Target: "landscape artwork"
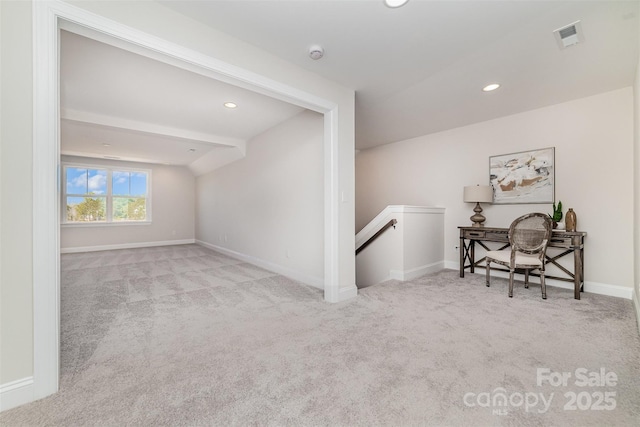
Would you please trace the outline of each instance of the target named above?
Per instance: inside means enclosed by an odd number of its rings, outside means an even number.
[[[494,204],[544,203],[554,203],[554,147],[542,149],[495,156],[490,157],[490,183],[494,191]]]

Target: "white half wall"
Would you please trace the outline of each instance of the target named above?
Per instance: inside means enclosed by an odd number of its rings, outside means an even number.
[[[145,247],[155,243],[160,245],[178,243],[193,242],[195,238],[195,177],[187,167],[159,165],[69,156],[61,156],[61,162],[101,166],[135,168],[151,170],[151,204],[152,220],[150,224],[122,224],[88,225],[62,225],[60,233],[61,252],[75,252],[86,250],[112,249],[134,247]]]
[[[469,225],[474,206],[462,202],[463,186],[489,183],[489,156],[555,146],[556,182],[556,200],[562,200],[565,210],[572,207],[577,215],[578,230],[588,232],[585,242],[585,281],[633,288],[633,201],[634,197],[633,138],[633,89],[629,87],[569,102],[358,152],[356,159],[356,229],[360,229],[384,207],[393,204],[405,204],[446,207],[445,222],[445,259],[448,265],[458,265],[459,225]],[[551,212],[551,204],[525,204],[521,205],[483,205],[487,226],[506,227],[519,215],[532,211]]]
[[[380,213],[356,235],[356,248],[363,248],[356,256],[356,282],[359,289],[392,279],[403,281],[414,279],[422,275],[442,270],[445,266],[444,259],[444,208],[417,206],[388,206]],[[366,247],[363,245],[389,222],[395,219],[397,222],[393,228],[388,228]]]
[[[323,142],[323,115],[310,111],[306,111],[256,137],[247,143],[246,157],[196,179],[196,239],[207,245],[240,255],[285,274],[304,280],[308,284],[322,288],[324,263]]]

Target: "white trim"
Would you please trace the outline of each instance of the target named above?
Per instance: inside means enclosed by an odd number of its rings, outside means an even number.
[[[633,288],[617,285],[586,281],[585,280],[583,288],[585,292],[616,297],[631,300]],[[547,277],[545,281],[548,286],[561,288],[571,290],[573,291],[574,287],[573,283],[557,280]],[[508,278],[509,276],[508,272],[502,271],[497,271],[493,270],[491,273],[492,277]],[[486,274],[484,265],[482,267],[474,269],[476,270],[474,274],[484,275]],[[515,279],[519,281],[524,281],[524,274],[516,274]],[[455,267],[450,269],[459,270],[458,264],[455,262]],[[531,283],[537,283],[535,276]],[[467,270],[464,274],[471,274]]]
[[[410,205],[390,205],[386,207],[391,211],[389,212],[398,213],[410,213],[433,214],[445,214],[445,208],[441,207],[414,206]]]
[[[389,277],[396,280],[405,281],[412,280],[426,274],[434,273],[444,269],[445,261],[439,261],[437,262],[421,266],[407,270],[390,270]]]
[[[389,275],[376,283],[372,285],[367,285],[366,287],[374,286],[374,285],[386,282],[387,281],[392,280],[403,281],[401,282],[412,280],[427,274],[435,273],[444,269],[446,269],[445,265],[445,261],[441,261],[434,263],[425,265],[411,269],[407,270],[389,270]]]
[[[339,289],[338,298],[338,302],[346,301],[357,296],[358,292],[358,288],[355,284],[347,287],[343,287]]]
[[[640,334],[640,296],[638,293],[634,287],[632,295],[632,303],[636,315],[637,325],[639,336]]]
[[[585,281],[584,286],[584,291],[590,293],[598,294],[616,297],[631,300],[633,293],[633,288],[625,287],[624,286],[595,282]],[[570,284],[566,282],[561,282],[565,288],[573,290],[574,288],[573,284]]]
[[[0,412],[28,403],[34,400],[34,386],[33,388],[34,381],[33,377],[28,377],[0,385]]]
[[[445,260],[444,263],[444,268],[446,269],[455,270],[459,270],[459,262],[455,261],[449,261]]]
[[[59,260],[59,225],[60,181],[58,77],[58,17],[50,2],[32,2],[33,14],[33,75],[34,81],[33,108],[33,212],[41,213],[33,217],[33,401],[56,392],[59,385],[59,339],[60,335]]]
[[[340,290],[340,210],[339,199],[340,189],[338,107],[336,103],[244,69],[151,35],[61,1],[33,1],[33,66],[34,96],[33,121],[33,212],[47,213],[33,216],[33,297],[34,331],[33,357],[34,363],[34,398],[38,399],[54,393],[58,390],[59,370],[59,260],[60,256],[59,237],[59,181],[59,122],[58,65],[59,29],[63,26],[68,30],[74,27],[128,44],[169,62],[241,87],[247,88],[324,114],[324,161],[325,191],[324,195],[325,267],[324,293],[326,301],[335,302],[354,294],[355,283]],[[352,251],[344,257],[354,255]]]
[[[149,226],[153,223],[149,221],[119,221],[117,222],[88,222],[64,223],[60,224],[60,228],[66,228],[70,229],[77,228],[81,228],[112,227],[135,226]]]
[[[325,114],[324,127],[324,219],[324,301],[336,303],[343,300],[340,288],[340,228],[339,224],[340,210],[339,146],[338,125],[338,109],[337,107]],[[343,256],[353,256],[356,249],[352,249],[350,253]],[[355,287],[355,275],[351,286]]]
[[[196,239],[183,239],[181,240],[159,241],[118,244],[80,247],[61,248],[61,254],[78,253],[112,250],[141,248],[165,246],[192,244],[196,243]]]
[[[234,258],[257,266],[290,278],[303,283],[319,289],[324,289],[324,282],[322,278],[309,275],[278,264],[248,255],[244,254],[200,240],[196,240],[195,243],[202,246],[224,254]]]

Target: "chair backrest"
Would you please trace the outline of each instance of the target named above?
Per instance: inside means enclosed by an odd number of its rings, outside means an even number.
[[[547,214],[541,213],[529,213],[514,220],[511,225],[509,231],[509,239],[512,250],[515,250],[529,254],[544,253],[552,232],[552,220]]]

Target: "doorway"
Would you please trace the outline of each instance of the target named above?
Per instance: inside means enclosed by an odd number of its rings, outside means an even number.
[[[138,52],[143,52],[170,63],[284,100],[320,113],[324,114],[324,151],[325,189],[324,288],[325,300],[334,302],[356,295],[355,284],[347,289],[339,289],[340,271],[339,249],[341,245],[341,208],[338,202],[341,194],[341,175],[338,161],[340,156],[338,117],[338,105],[334,102],[280,83],[265,77],[182,47],[62,2],[34,2],[34,110],[33,161],[34,175],[33,206],[34,212],[51,212],[55,214],[35,216],[33,225],[34,341],[33,347],[34,363],[33,399],[39,399],[57,391],[59,376],[59,333],[60,329],[59,288],[59,204],[58,181],[50,178],[59,176],[59,121],[58,69],[59,29],[93,34],[102,41],[108,40]]]

